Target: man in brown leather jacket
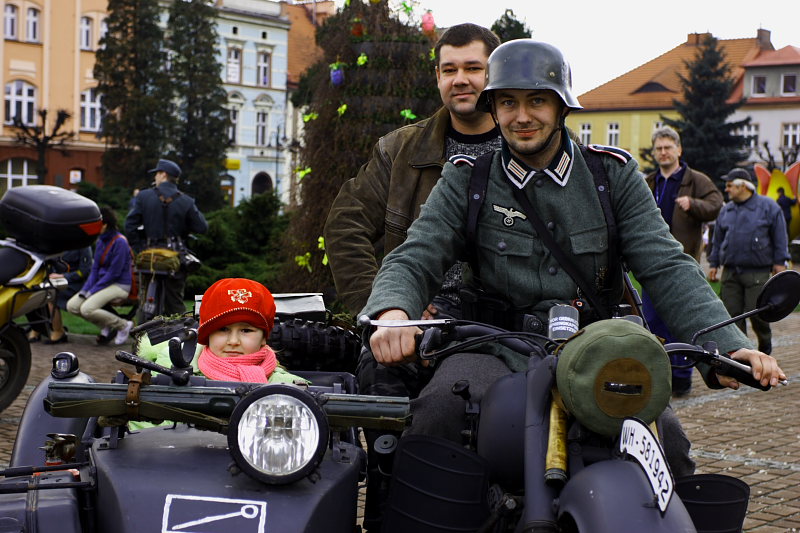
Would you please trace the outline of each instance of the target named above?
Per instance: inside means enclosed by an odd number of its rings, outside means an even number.
[[[723,195],[708,176],[691,168],[680,160],[682,149],[679,134],[672,128],[666,126],[656,129],[652,136],[653,155],[660,169],[648,175],[646,179],[664,219],[667,223],[673,236],[683,245],[684,252],[700,262],[703,249],[702,232],[702,224],[716,219],[723,204]],[[691,389],[692,367],[686,367],[688,362],[681,358],[673,361],[674,365],[685,368],[673,368],[672,393],[678,397],[688,394]],[[643,292],[643,312],[652,332],[664,338],[669,342],[674,340],[669,330],[655,311],[647,294]]]
[[[457,153],[475,156],[500,148],[499,133],[490,114],[476,110],[476,103],[484,87],[488,57],[501,42],[492,32],[482,27],[468,23],[451,27],[442,34],[434,49],[436,60],[436,79],[443,105],[432,117],[398,129],[380,138],[374,147],[370,160],[359,170],[358,174],[343,185],[330,210],[324,229],[326,250],[339,298],[354,316],[365,306],[382,258],[406,239],[407,229],[419,215],[420,208],[439,179],[445,162]],[[416,363],[388,368],[378,364],[368,350],[364,350],[356,370],[360,393],[415,397],[430,377],[426,370]],[[367,531],[380,531],[382,516],[381,508],[387,482],[373,465],[377,464],[373,443],[381,432],[367,431],[369,461],[367,498],[363,525]],[[456,263],[449,271],[439,294],[428,307],[426,315],[457,312],[461,265]]]
[[[476,110],[475,105],[485,83],[485,72],[488,56],[500,43],[497,37],[485,28],[469,23],[451,27],[442,34],[434,49],[437,60],[436,80],[444,106],[430,118],[398,129],[379,139],[368,162],[359,170],[358,174],[343,185],[330,210],[324,230],[326,250],[339,298],[355,316],[365,305],[382,258],[405,240],[407,229],[419,214],[420,208],[440,176],[444,162],[452,155],[461,154],[475,156],[500,147],[499,135],[489,114]]]
[[[652,135],[652,151],[660,170],[647,175],[646,180],[654,195],[663,217],[668,224],[672,235],[684,246],[684,252],[690,255],[700,262],[703,247],[702,234],[702,223],[715,220],[723,204],[723,195],[708,176],[691,168],[680,160],[682,149],[679,134],[669,126],[658,128]]]

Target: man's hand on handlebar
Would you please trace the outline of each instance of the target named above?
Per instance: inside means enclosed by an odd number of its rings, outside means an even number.
[[[415,335],[422,333],[418,327],[377,327],[370,338],[370,347],[376,361],[386,366],[392,366],[412,362],[417,359]],[[381,314],[377,319],[384,320],[409,320],[408,315],[401,309],[391,309]]]
[[[777,386],[779,381],[788,379],[785,374],[778,365],[777,360],[769,355],[763,353],[756,350],[742,348],[733,353],[730,357],[736,360],[747,363],[751,366],[753,376],[763,385]],[[717,378],[720,384],[724,386],[735,390],[739,388],[740,384],[736,379],[723,375],[717,374]]]

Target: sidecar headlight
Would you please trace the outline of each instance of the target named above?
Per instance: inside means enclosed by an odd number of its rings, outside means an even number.
[[[321,408],[308,393],[290,385],[269,385],[258,389],[238,403],[232,412],[228,437],[228,445],[235,462],[248,475],[269,484],[287,484],[303,478],[315,469],[324,455],[328,438],[327,418]]]

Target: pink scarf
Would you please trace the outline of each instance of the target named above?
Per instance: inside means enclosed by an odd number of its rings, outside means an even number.
[[[267,383],[269,377],[278,365],[275,353],[270,347],[265,345],[257,352],[250,354],[226,358],[216,356],[207,346],[203,348],[198,360],[198,365],[202,373],[207,377],[214,380],[259,383]]]

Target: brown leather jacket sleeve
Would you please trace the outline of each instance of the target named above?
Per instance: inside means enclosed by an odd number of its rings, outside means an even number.
[[[688,214],[697,220],[705,222],[715,220],[721,210],[723,203],[723,196],[719,189],[715,186],[711,179],[705,175],[692,170],[693,174],[692,179],[694,191],[691,200]]]
[[[364,306],[370,294],[372,283],[379,267],[374,244],[383,234],[392,162],[388,154],[382,151],[379,141],[373,149],[371,158],[359,171],[356,177],[345,182],[330,209],[324,229],[326,251],[339,298],[352,314],[357,314]]]

